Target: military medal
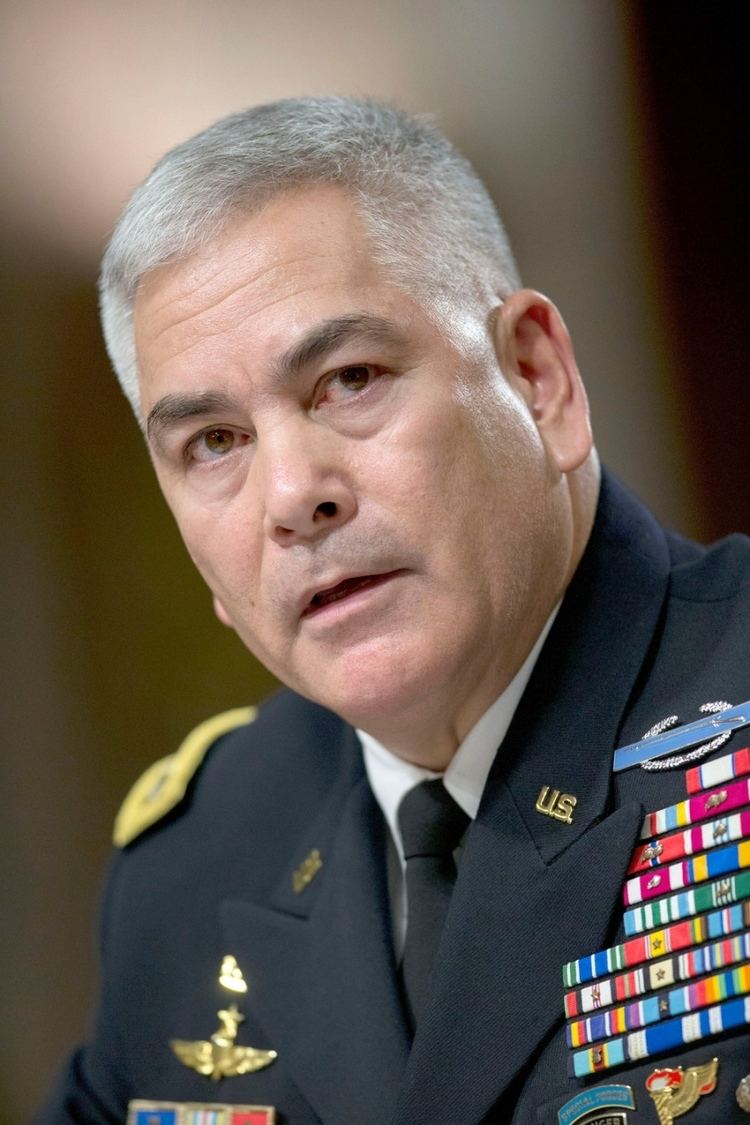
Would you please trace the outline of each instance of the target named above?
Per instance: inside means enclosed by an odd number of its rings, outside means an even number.
[[[697,982],[648,996],[644,999],[575,1021],[565,1028],[569,1047],[577,1047],[624,1032],[638,1029],[666,1018],[693,1012],[721,1000],[744,995],[750,992],[750,965],[745,965],[701,979]]]
[[[685,780],[687,792],[692,795],[706,789],[721,785],[726,782],[750,773],[750,747],[746,747],[737,751],[687,771]]]
[[[723,907],[750,898],[750,871],[745,871],[735,876],[725,877],[709,884],[653,901],[625,912],[623,919],[626,935],[631,936],[662,925],[688,918],[717,907]]]
[[[711,713],[700,719],[674,729],[664,730],[660,733],[647,736],[637,742],[617,749],[614,754],[613,763],[613,770],[617,772],[645,762],[649,762],[713,739],[718,735],[730,733],[750,725],[750,700],[735,707],[725,708],[719,713]],[[705,747],[702,751],[707,752],[709,748]]]
[[[653,1101],[661,1125],[672,1125],[675,1118],[688,1112],[697,1102],[699,1098],[714,1091],[716,1087],[719,1061],[715,1058],[708,1063],[683,1070],[683,1067],[656,1069],[646,1080],[646,1088]]]
[[[747,1113],[750,1113],[750,1075],[746,1075],[739,1083],[736,1092],[736,1099],[739,1107]]]
[[[183,1064],[199,1073],[215,1080],[249,1073],[269,1066],[278,1057],[274,1050],[264,1050],[235,1045],[239,1025],[245,1018],[238,1010],[235,1004],[221,1010],[217,1014],[221,1024],[208,1040],[187,1041],[178,1039],[170,1040],[170,1047]]]
[[[276,1125],[275,1107],[255,1105],[234,1105],[214,1103],[190,1103],[154,1102],[138,1099],[130,1102],[128,1109],[127,1125]]]
[[[659,895],[750,867],[750,838],[735,844],[698,855],[694,858],[681,861],[658,870],[639,875],[627,881],[624,888],[624,898],[626,905],[632,905]]]
[[[275,1050],[265,1050],[236,1044],[239,1026],[246,1018],[233,1002],[229,1007],[218,1010],[219,1028],[206,1040],[194,1040],[171,1039],[169,1046],[183,1064],[200,1074],[215,1080],[247,1074],[267,1067],[278,1057]],[[236,993],[247,993],[247,984],[235,958],[229,955],[223,958],[218,981],[226,990]]]
[[[713,821],[653,840],[645,846],[641,845],[635,849],[628,871],[628,875],[653,869],[682,858],[715,848],[720,845],[750,837],[750,809],[745,809],[740,812],[718,818]]]
[[[609,1121],[616,1125],[627,1125],[627,1117],[625,1113],[612,1112],[636,1108],[632,1087],[622,1084],[608,1084],[578,1093],[557,1111],[558,1125],[593,1125],[597,1122]]]
[[[563,965],[563,981],[566,988],[572,988],[621,970],[695,946],[702,942],[734,933],[750,925],[750,902],[745,902],[709,914],[687,919],[665,929],[636,937],[624,943]]]
[[[750,778],[742,778],[729,783],[723,787],[699,794],[677,804],[647,815],[644,822],[641,837],[647,839],[663,833],[711,819],[750,804]]]
[[[701,1039],[750,1025],[750,747],[688,771],[689,798],[646,816],[623,889],[625,942],[563,965],[564,999],[571,1074],[578,1078],[675,1050]],[[711,1062],[704,1067],[655,1071],[646,1084],[662,1125],[669,1125],[715,1087],[716,1067]]]

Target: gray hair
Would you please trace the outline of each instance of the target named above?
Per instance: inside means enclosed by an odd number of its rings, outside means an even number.
[[[521,284],[500,219],[488,193],[471,165],[436,128],[389,105],[332,96],[288,99],[256,107],[226,117],[167,153],[131,198],[117,224],[103,260],[100,285],[102,323],[108,353],[125,394],[138,415],[139,393],[133,330],[133,306],[139,282],[152,268],[184,259],[216,236],[237,212],[252,213],[273,198],[305,186],[335,183],[350,193],[359,206],[377,260],[397,282],[425,298],[428,305],[475,303],[506,295]]]

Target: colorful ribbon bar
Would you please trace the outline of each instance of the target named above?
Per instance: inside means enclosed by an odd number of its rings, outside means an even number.
[[[563,983],[566,988],[572,988],[611,974],[706,942],[724,937],[750,926],[750,902],[745,902],[698,917],[686,919],[667,928],[639,936],[620,944],[568,963],[563,966]],[[739,877],[746,879],[750,885],[750,874]]]
[[[629,937],[662,925],[682,920],[713,908],[726,906],[750,896],[750,872],[743,871],[740,875],[724,877],[714,882],[656,900],[626,911],[623,917],[625,933]]]
[[[661,1053],[675,1051],[691,1043],[750,1023],[750,996],[728,1000],[715,1006],[655,1025],[572,1053],[570,1061],[570,1069],[573,1076],[582,1077],[597,1073],[626,1062],[634,1062]]]
[[[566,1035],[569,1048],[576,1048],[625,1032],[642,1028],[666,1019],[687,1014],[731,998],[744,995],[750,992],[750,965],[745,965],[708,977],[692,983],[646,997],[631,1004],[620,1006],[574,1022],[567,1026]]]
[[[727,813],[750,803],[750,779],[745,778],[729,784],[724,788],[713,790],[661,810],[648,814],[645,818],[641,834],[641,839],[646,839],[711,818]]]
[[[700,855],[635,877],[627,881],[623,890],[624,902],[627,907],[679,889],[700,883],[750,867],[750,839]]]
[[[195,1103],[153,1102],[140,1099],[129,1102],[127,1125],[274,1125],[276,1118],[274,1107],[253,1105],[233,1105],[213,1103]]]
[[[740,812],[669,835],[652,839],[647,845],[641,845],[635,850],[628,870],[628,875],[651,869],[700,852],[750,836],[750,809],[745,809]]]
[[[721,785],[733,779],[750,773],[750,747],[746,747],[733,753],[690,769],[686,772],[686,786],[688,794],[695,794],[707,789]]]
[[[566,992],[564,998],[565,1016],[569,1019],[644,995],[672,985],[677,981],[685,981],[750,959],[750,932],[745,932],[704,945],[691,948],[685,953],[674,955],[597,982],[579,989]],[[745,911],[741,905],[729,909],[737,914],[735,920],[740,925],[750,923],[750,903]]]
[[[691,723],[642,739],[635,743],[619,748],[614,752],[613,769],[616,772],[665,755],[675,753],[708,740],[725,731],[734,731],[750,724],[750,701],[734,707],[706,716]]]

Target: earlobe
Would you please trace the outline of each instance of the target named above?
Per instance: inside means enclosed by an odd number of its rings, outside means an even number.
[[[585,462],[593,447],[586,393],[579,373],[570,336],[558,310],[545,296],[532,290],[522,289],[510,295],[499,309],[495,326],[495,343],[499,364],[505,376],[526,402],[550,458],[560,473],[571,472]]]
[[[214,611],[217,617],[222,624],[230,628],[234,627],[232,622],[223,604],[218,597],[214,595],[213,598],[213,605]]]

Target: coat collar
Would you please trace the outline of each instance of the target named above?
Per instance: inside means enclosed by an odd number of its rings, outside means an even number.
[[[381,1125],[391,1117],[409,1048],[396,979],[384,858],[386,846],[384,821],[361,769],[346,792],[335,792],[318,818],[299,854],[311,845],[320,850],[323,866],[308,888],[295,897],[291,884],[291,868],[274,892],[270,907],[232,900],[222,903],[222,921],[227,947],[235,951],[251,985],[251,1008],[293,1079],[325,1125]]]

